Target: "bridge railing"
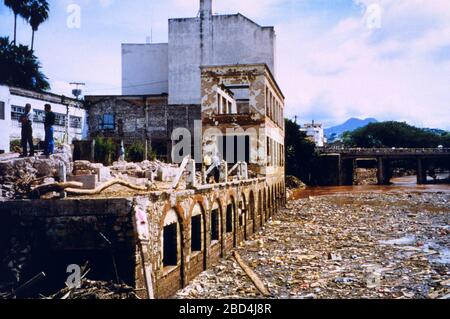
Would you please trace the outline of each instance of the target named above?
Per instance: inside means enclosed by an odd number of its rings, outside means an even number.
[[[396,154],[408,154],[412,155],[427,154],[450,154],[450,148],[355,148],[333,147],[325,147],[323,148],[318,148],[319,154],[332,154],[334,153],[355,155],[362,154],[370,154],[381,155],[385,154],[389,155]]]

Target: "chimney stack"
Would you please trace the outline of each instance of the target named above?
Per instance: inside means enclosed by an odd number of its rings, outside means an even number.
[[[200,16],[207,17],[213,16],[212,15],[212,0],[200,0]]]

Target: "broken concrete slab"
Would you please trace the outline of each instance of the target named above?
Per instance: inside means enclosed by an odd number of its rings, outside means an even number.
[[[70,176],[68,177],[68,181],[75,182],[79,182],[83,184],[82,190],[83,189],[95,189],[97,185],[98,178],[97,175],[81,175],[79,176]]]

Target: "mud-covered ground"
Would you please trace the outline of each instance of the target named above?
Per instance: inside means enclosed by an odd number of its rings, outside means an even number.
[[[287,209],[281,212],[259,233],[255,235],[241,247],[237,249],[241,256],[260,277],[274,298],[450,298],[450,193],[369,193],[316,197],[289,202]],[[203,273],[187,287],[177,294],[175,298],[262,298],[260,294],[233,258],[229,257],[210,270]]]

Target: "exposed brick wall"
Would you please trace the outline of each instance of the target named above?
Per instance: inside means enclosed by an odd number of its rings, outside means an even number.
[[[202,272],[205,270],[204,265],[204,258],[205,254],[202,250],[202,252],[197,252],[193,253],[190,257],[190,260],[188,264],[188,270],[186,275],[187,279],[187,283],[191,281]]]
[[[161,299],[170,297],[177,291],[182,288],[182,273],[181,266],[171,269],[169,272],[158,278],[156,286],[156,296]]]
[[[105,96],[86,96],[86,104],[88,109],[90,138],[94,138],[101,135],[124,140],[125,144],[130,144],[137,141],[144,142],[146,137],[145,105],[147,104],[148,108],[148,117],[147,140],[154,148],[162,148],[166,150],[166,156],[170,155],[172,142],[171,141],[172,131],[177,128],[187,128],[191,133],[192,138],[194,138],[195,126],[195,121],[201,121],[201,110],[200,105],[167,105],[167,95],[149,97]],[[104,114],[113,114],[115,117],[115,125],[114,130],[103,131],[100,126]]]
[[[3,202],[0,206],[0,256],[1,280],[14,280],[15,272],[8,264],[11,262],[21,268],[18,280],[23,282],[43,270],[47,275],[46,285],[50,288],[60,288],[64,286],[64,282],[67,277],[66,271],[68,264],[77,264],[81,266],[89,260],[90,275],[95,279],[115,278],[111,254],[113,254],[118,268],[119,278],[129,284],[134,286],[135,252],[135,235],[131,217],[132,204],[126,199],[112,199],[110,200],[73,200],[51,201],[21,201]],[[113,244],[109,246],[101,236],[100,232]],[[27,253],[23,254],[24,249]]]
[[[222,250],[220,241],[215,244],[211,245],[209,249],[208,260],[208,267],[218,263],[221,257],[221,250]]]
[[[233,248],[236,235],[237,244],[244,240],[245,227],[236,227],[238,220],[235,212],[233,233],[226,233],[225,220],[226,203],[230,202],[235,196],[237,189],[248,199],[251,191],[257,195],[259,191],[269,193],[272,185],[278,185],[284,180],[280,179],[269,181],[269,188],[264,180],[259,180],[231,183],[225,186],[219,185],[200,191],[190,190],[170,192],[155,192],[129,199],[71,199],[59,201],[26,201],[0,203],[0,256],[8,256],[13,249],[10,239],[15,237],[17,249],[22,250],[29,245],[31,250],[26,261],[27,265],[23,276],[33,276],[44,269],[48,269],[52,273],[56,270],[63,275],[68,264],[91,261],[92,274],[97,275],[102,279],[115,280],[110,251],[108,246],[98,233],[102,232],[112,243],[112,249],[118,266],[120,279],[135,287],[139,296],[146,297],[145,284],[141,257],[133,221],[134,208],[138,206],[147,211],[150,239],[148,246],[148,260],[151,261],[156,298],[168,298],[204,270],[204,264],[209,267],[217,263],[222,254],[227,255]],[[180,249],[178,253],[178,266],[174,268],[164,267],[162,259],[163,226],[169,211],[176,211],[176,218],[173,222],[179,223],[179,233]],[[204,233],[201,253],[192,256],[190,250],[191,240],[190,236],[191,214],[195,205],[200,205],[203,213]],[[216,202],[220,202],[221,220],[219,241],[211,245],[211,207]],[[250,238],[254,223],[260,224],[259,218],[247,220],[247,238]],[[258,203],[255,198],[255,217],[264,213],[257,209],[268,204],[269,200],[264,203]],[[10,270],[3,259],[0,263],[0,274],[5,275]],[[274,191],[274,201],[281,207],[283,199]],[[19,259],[20,255],[10,257]],[[56,257],[59,262],[54,266]],[[247,201],[244,207],[250,207]],[[55,278],[61,281],[61,277]]]

